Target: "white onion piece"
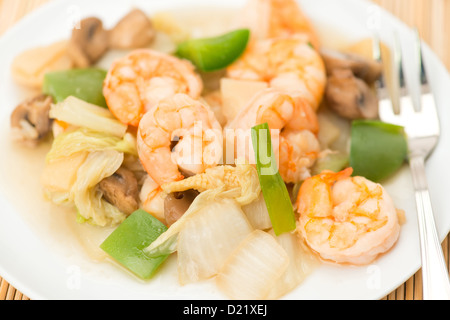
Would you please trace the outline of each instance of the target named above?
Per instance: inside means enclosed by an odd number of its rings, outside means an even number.
[[[289,258],[287,254],[284,250],[270,234],[260,230],[255,230],[243,241],[230,257],[216,278],[218,287],[230,298],[236,300],[259,300],[266,299],[271,289],[284,273],[289,263]]]
[[[269,293],[268,298],[272,300],[278,299],[289,293],[303,282],[309,274],[310,275],[320,264],[320,262],[316,256],[311,251],[297,233],[285,233],[279,236],[276,236],[272,229],[269,233],[272,235],[283,248],[289,257],[289,264],[287,269]]]
[[[248,205],[242,207],[242,209],[245,213],[252,226],[256,229],[265,230],[272,228],[272,225],[265,201],[262,192],[257,199]]]
[[[201,209],[193,216],[187,220],[178,238],[178,270],[179,280],[182,285],[209,278],[216,275],[227,259],[236,248],[253,230],[241,208],[234,200],[228,199],[212,202]]]

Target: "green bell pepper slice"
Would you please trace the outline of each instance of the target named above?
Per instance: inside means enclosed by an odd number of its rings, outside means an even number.
[[[250,36],[250,31],[247,29],[239,29],[217,37],[197,39],[188,40],[179,44],[177,48],[176,55],[180,57],[191,61],[199,70],[207,72],[215,71],[223,69],[231,64],[241,56],[246,49]]]
[[[265,123],[252,128],[252,141],[255,154],[256,165],[262,193],[268,210],[274,232],[277,236],[295,230],[296,226],[296,220],[290,196],[286,186],[278,170],[277,165],[272,146],[269,124]]]
[[[317,175],[321,173],[326,170],[335,172],[339,172],[349,166],[349,155],[343,152],[337,151],[332,152],[324,157],[321,157],[316,160],[316,162],[311,169],[311,175]]]
[[[89,103],[106,108],[107,106],[103,93],[103,83],[107,73],[105,70],[94,68],[90,68],[86,69],[75,69],[48,73],[44,76],[43,93],[52,96],[56,103],[63,102],[68,96],[74,96]]]
[[[118,262],[126,268],[142,279],[146,280],[151,278],[162,263],[167,259],[168,255],[164,255],[156,257],[150,257],[145,254],[143,249],[147,247],[163,233],[167,230],[166,226],[144,210],[138,210],[128,217],[99,247]]]
[[[350,165],[354,170],[354,175],[366,177],[368,179],[375,182],[379,182],[393,175],[404,163],[407,158],[407,153],[408,149],[406,136],[403,127],[374,120],[356,120],[352,122],[351,135],[350,160]]]

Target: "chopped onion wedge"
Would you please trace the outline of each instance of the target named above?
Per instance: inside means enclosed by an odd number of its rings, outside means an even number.
[[[262,230],[266,230],[272,228],[272,224],[263,195],[264,194],[260,193],[259,198],[247,205],[242,207],[242,209],[245,213],[248,219],[252,226],[256,229]]]
[[[266,299],[271,289],[284,273],[288,266],[289,262],[289,258],[287,254],[284,250],[270,234],[260,230],[255,230],[244,240],[232,254],[227,261],[216,278],[218,287],[230,298],[236,300],[259,300]]]
[[[317,258],[306,245],[300,237],[298,233],[285,233],[277,237],[272,229],[269,233],[272,235],[283,248],[289,257],[289,264],[287,269],[269,293],[268,298],[272,300],[278,299],[289,293],[304,281],[308,275],[309,275],[320,265],[320,261]]]
[[[204,207],[192,218],[187,220],[178,238],[178,270],[179,280],[182,285],[209,278],[216,275],[227,259],[236,248],[253,230],[245,215],[236,201],[229,199],[224,199],[216,202],[212,202],[208,205]]]

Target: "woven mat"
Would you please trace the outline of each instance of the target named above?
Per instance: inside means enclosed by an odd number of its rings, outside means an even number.
[[[394,14],[407,24],[418,28],[425,42],[427,42],[446,65],[450,70],[450,42],[446,41],[446,30],[450,32],[450,19],[446,19],[450,14],[450,0],[372,0]],[[49,1],[55,0],[0,0],[0,35],[28,13]],[[422,277],[420,269],[418,272],[393,292],[382,299],[384,300],[422,300]],[[0,300],[29,300],[29,298],[17,290],[4,279],[0,276]],[[449,264],[450,249],[449,245],[449,235],[442,244],[447,267]]]

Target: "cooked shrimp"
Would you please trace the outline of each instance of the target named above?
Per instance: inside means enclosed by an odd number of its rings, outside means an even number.
[[[272,143],[275,155],[279,162],[279,171],[284,181],[295,183],[309,177],[309,169],[314,163],[320,151],[320,146],[317,137],[319,127],[317,115],[306,100],[298,96],[294,97],[282,91],[273,89],[268,89],[260,92],[255,96],[244,110],[226,128],[236,130],[234,135],[235,159],[252,162],[254,158],[253,151],[249,152],[250,140],[250,130],[253,126],[264,123],[268,123],[271,133]]]
[[[323,60],[317,51],[312,48],[302,38],[296,37],[291,37],[287,38],[280,38],[257,41],[249,45],[243,56],[230,66],[227,70],[228,77],[236,79],[247,80],[264,81],[268,83],[269,87],[281,89],[289,91],[293,94],[304,96],[310,103],[313,109],[317,110],[323,97],[326,83],[326,71]]]
[[[142,186],[140,193],[140,199],[142,208],[162,222],[165,223],[164,206],[164,201],[163,194],[161,186],[156,183],[151,177],[147,175]]]
[[[203,88],[203,84],[200,76],[195,73],[193,64],[186,60],[181,60],[175,57],[163,53],[148,49],[140,49],[132,52],[126,56],[114,62],[107,75],[104,83],[103,92],[108,106],[112,113],[123,123],[137,127],[143,115],[161,100],[177,93],[185,93],[195,99],[199,97]]]
[[[315,163],[320,151],[320,144],[316,136],[310,130],[303,130],[299,131],[289,131],[280,135],[279,158],[279,172],[285,182],[297,183],[311,176],[309,170]]]
[[[137,141],[139,157],[144,167],[153,180],[159,185],[184,179],[182,172],[193,174],[203,173],[207,169],[216,166],[222,158],[223,146],[222,129],[210,108],[205,104],[193,99],[185,94],[180,93],[160,101],[157,105],[144,115],[139,125]]]
[[[306,41],[311,43],[315,48],[319,48],[319,41],[315,31],[310,21],[304,14],[295,0],[250,0],[241,13],[241,20],[239,24],[244,27],[248,27],[252,32],[252,38],[257,40],[290,36],[295,35],[304,35]]]
[[[338,173],[325,171],[318,175],[308,179],[301,186],[297,201],[297,209],[300,215],[299,219],[298,230],[303,236],[309,246],[320,255],[323,259],[339,263],[347,263],[357,265],[369,264],[380,254],[389,250],[398,239],[400,228],[396,209],[391,198],[382,186],[359,176],[351,177],[353,172],[352,168],[348,168]]]

